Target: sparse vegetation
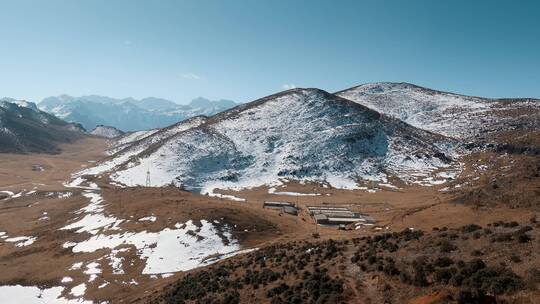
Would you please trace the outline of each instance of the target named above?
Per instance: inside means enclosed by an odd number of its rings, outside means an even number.
[[[168,303],[238,303],[267,302],[276,303],[344,303],[352,296],[350,288],[363,288],[350,286],[353,277],[361,287],[363,278],[378,276],[384,277],[385,285],[380,287],[385,300],[391,302],[401,302],[400,290],[416,290],[434,287],[443,287],[453,294],[450,298],[457,303],[478,303],[500,297],[511,297],[519,290],[536,288],[540,279],[539,271],[532,270],[524,277],[517,275],[511,267],[522,263],[522,259],[516,252],[507,259],[493,260],[493,249],[488,250],[461,248],[461,242],[473,243],[480,242],[496,248],[505,248],[505,242],[494,242],[481,226],[474,224],[455,229],[441,228],[426,234],[422,231],[407,229],[399,232],[385,233],[343,240],[323,240],[295,242],[269,246],[240,258],[227,261],[192,274],[167,287],[165,292],[159,296],[157,302]],[[495,236],[508,235],[518,244],[516,237],[523,234],[529,235],[534,232],[534,228],[512,223],[505,224],[497,223]],[[462,238],[477,233],[478,237]],[[348,280],[344,278],[344,273],[349,273]],[[238,293],[230,293],[234,288]]]
[[[281,245],[270,246],[262,250],[247,255],[244,260],[225,263],[193,274],[188,274],[184,278],[168,287],[168,291],[158,297],[155,301],[163,303],[184,303],[192,301],[196,303],[240,303],[239,293],[224,293],[232,289],[241,291],[249,289],[254,293],[261,294],[272,303],[342,303],[347,297],[344,291],[343,281],[339,276],[331,274],[328,268],[319,266],[325,261],[333,261],[343,254],[343,244],[330,240],[322,242],[299,244],[295,242]],[[293,278],[293,284],[287,283]],[[239,271],[246,268],[244,272]]]

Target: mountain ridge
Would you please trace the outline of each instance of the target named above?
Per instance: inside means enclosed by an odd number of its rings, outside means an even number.
[[[5,153],[59,153],[60,151],[58,144],[65,143],[71,143],[84,136],[84,128],[78,124],[68,123],[54,116],[39,110],[35,104],[30,102],[4,98],[0,103],[0,152]]]
[[[188,128],[184,128],[168,137],[152,140],[152,144],[142,149],[138,147],[136,141],[131,147],[138,152],[122,158],[118,153],[112,156],[111,164],[105,167],[109,170],[116,168],[112,178],[125,184],[142,184],[142,171],[153,170],[155,185],[166,185],[172,182],[196,191],[209,192],[218,183],[220,187],[243,186],[256,186],[278,182],[282,179],[307,179],[329,182],[334,186],[356,188],[359,177],[386,182],[389,176],[387,172],[412,181],[409,170],[432,171],[436,168],[449,167],[450,158],[444,155],[447,151],[438,146],[438,141],[450,143],[445,137],[415,128],[396,119],[380,114],[369,108],[319,89],[302,89],[298,88],[274,94],[214,115]],[[152,133],[143,140],[147,140],[160,133]]]
[[[494,134],[511,128],[522,120],[533,121],[532,119],[518,115],[519,110],[529,109],[533,111],[533,115],[539,115],[540,105],[540,100],[528,98],[488,98],[469,96],[435,90],[407,83],[400,83],[384,82],[382,83],[370,83],[352,87],[335,93],[337,95],[369,107],[380,112],[399,119],[419,128],[452,137],[465,140],[481,137],[486,141],[490,140]],[[527,128],[534,128],[533,124]]]

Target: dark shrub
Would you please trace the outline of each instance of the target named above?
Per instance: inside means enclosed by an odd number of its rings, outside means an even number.
[[[458,293],[456,297],[456,299],[458,304],[496,304],[497,302],[495,298],[491,296],[486,295],[485,293],[479,290],[467,290],[461,289]]]
[[[440,269],[436,270],[433,277],[434,281],[443,284],[447,284],[450,280],[452,277],[452,273],[447,269]]]
[[[450,281],[450,283],[454,286],[461,286],[463,282],[464,278],[464,277],[461,273],[457,273],[453,275]]]
[[[399,276],[399,278],[402,283],[409,284],[411,283],[411,279],[409,275],[407,273],[403,272],[401,272]]]
[[[443,240],[439,245],[440,249],[440,252],[445,253],[447,253],[452,251],[456,249],[457,249],[457,247],[451,243],[451,242],[447,240]]]
[[[460,230],[465,233],[468,233],[476,231],[482,229],[482,227],[478,225],[474,224],[468,224],[470,225],[462,226]]]
[[[524,233],[522,233],[518,235],[518,241],[521,243],[526,243],[530,241],[531,239],[531,238],[528,234]]]
[[[447,267],[453,264],[454,263],[452,259],[447,257],[440,257],[435,260],[434,265],[438,267]]]
[[[464,281],[464,285],[480,290],[485,291],[486,293],[498,295],[509,293],[512,293],[523,288],[524,284],[523,280],[509,269],[503,268],[486,267],[472,274],[469,278]]]
[[[400,273],[400,272],[397,268],[394,263],[387,263],[384,267],[383,271],[387,274],[392,276],[399,275]]]
[[[267,297],[271,297],[281,294],[290,288],[289,287],[287,284],[283,283],[271,289],[267,292]]]
[[[519,263],[521,262],[521,258],[517,255],[513,254],[510,257],[510,261],[512,261],[514,263]]]
[[[533,230],[533,228],[532,227],[527,225],[528,226],[525,226],[521,227],[518,231],[518,233],[523,233],[528,232]]]
[[[480,259],[474,259],[464,264],[466,265],[462,268],[461,273],[467,277],[477,272],[486,267],[485,263]]]
[[[496,234],[491,238],[492,242],[510,242],[513,240],[513,236],[512,233],[499,233],[501,234]]]
[[[426,275],[424,271],[422,270],[418,271],[415,271],[414,277],[413,280],[413,285],[421,287],[424,287],[428,286],[428,283]]]
[[[483,252],[479,250],[473,250],[471,253],[472,256],[482,256],[483,254]]]

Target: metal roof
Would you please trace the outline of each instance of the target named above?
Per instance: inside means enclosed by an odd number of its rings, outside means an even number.
[[[327,218],[327,216],[323,214],[316,214],[318,215],[314,215],[313,218],[317,221],[322,220],[326,220]]]
[[[343,218],[329,217],[328,220],[330,222],[350,222],[348,223],[355,222],[364,221],[364,219],[360,218]]]
[[[345,207],[336,207],[318,206],[307,206],[307,209],[312,210],[334,210],[349,211],[349,209]]]

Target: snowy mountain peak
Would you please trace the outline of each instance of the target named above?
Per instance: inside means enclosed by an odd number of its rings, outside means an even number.
[[[375,93],[381,93],[390,91],[395,90],[401,90],[422,89],[426,89],[419,86],[410,83],[402,82],[376,82],[370,83],[362,84],[346,90],[354,90],[358,92]]]

